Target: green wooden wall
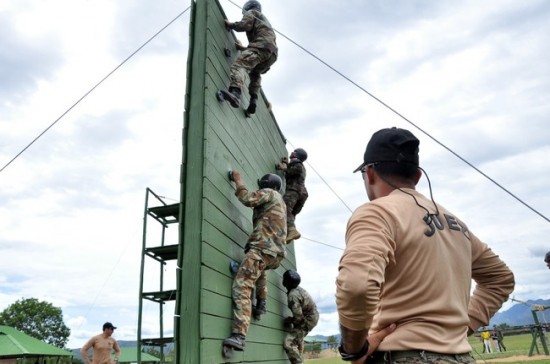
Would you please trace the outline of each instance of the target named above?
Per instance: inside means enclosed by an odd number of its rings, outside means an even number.
[[[220,103],[216,97],[216,90],[228,87],[230,64],[237,53],[234,35],[224,29],[224,11],[217,0],[199,0],[193,2],[190,26],[190,46],[188,59],[185,122],[183,132],[183,153],[181,173],[180,244],[178,266],[182,268],[178,275],[176,308],[175,339],[178,363],[219,363],[230,362],[263,363],[288,363],[287,357],[282,346],[284,335],[282,318],[290,313],[286,305],[286,295],[281,283],[282,274],[287,269],[295,268],[294,244],[287,245],[287,258],[277,270],[269,271],[269,296],[267,304],[268,313],[259,321],[251,320],[244,353],[236,351],[231,361],[222,357],[222,340],[231,334],[232,303],[231,298],[232,276],[228,266],[231,260],[240,261],[244,255],[243,249],[252,227],[252,210],[242,205],[234,195],[235,187],[227,178],[228,169],[240,170],[246,184],[251,190],[257,188],[257,179],[267,173],[276,173],[275,164],[286,154],[285,139],[277,124],[272,112],[268,110],[265,95],[261,96],[256,114],[247,119],[242,109],[234,109],[227,103]],[[248,94],[244,92],[243,106],[248,105]],[[226,56],[224,48],[231,49],[231,57]]]

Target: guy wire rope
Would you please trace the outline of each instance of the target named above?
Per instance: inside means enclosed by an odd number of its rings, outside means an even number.
[[[290,42],[311,56],[331,70],[369,96],[396,115],[408,123],[442,147],[480,174],[516,200],[548,222],[550,222],[550,219],[524,201],[478,168],[463,157],[458,154],[416,124],[370,92],[347,76],[313,53],[284,34],[274,28],[273,30]],[[241,8],[231,0],[226,0],[235,6]]]
[[[98,82],[88,91],[74,103],[53,122],[37,136],[18,153],[0,169],[0,173],[1,173],[32,145],[55,125],[67,114],[75,107],[85,98],[90,94],[108,78],[118,70],[122,66],[150,42],[186,12],[190,9],[190,5],[188,8],[184,10],[152,36],[111,71]]]

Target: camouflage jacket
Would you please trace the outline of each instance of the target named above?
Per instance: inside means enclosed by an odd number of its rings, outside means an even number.
[[[245,31],[249,42],[248,47],[257,48],[266,48],[271,50],[272,52],[277,53],[276,37],[271,25],[267,18],[260,12],[256,10],[250,10],[245,12],[241,21],[233,23],[233,29],[236,31],[241,32]]]
[[[307,195],[307,190],[305,186],[306,170],[303,164],[300,160],[296,158],[292,158],[289,162],[286,169],[285,173],[286,185],[286,190],[294,190],[302,194]]]
[[[253,208],[253,230],[248,240],[250,247],[272,256],[285,256],[285,251],[286,237],[287,233],[286,206],[280,193],[272,189],[267,188],[258,190],[250,193],[245,186],[237,188],[235,194],[244,205]]]
[[[298,286],[297,288],[293,289],[288,292],[288,306],[292,313],[294,318],[293,323],[296,326],[307,326],[308,332],[318,323],[319,315],[315,302],[306,290]]]

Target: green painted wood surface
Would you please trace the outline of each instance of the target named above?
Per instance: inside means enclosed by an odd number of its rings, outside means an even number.
[[[283,271],[295,267],[294,245],[288,245],[287,257],[278,269],[269,272],[267,312],[259,322],[253,319],[247,336],[245,352],[236,352],[231,361],[222,357],[222,340],[231,334],[232,311],[231,288],[233,278],[228,266],[231,260],[242,261],[244,254],[243,249],[252,227],[252,210],[242,205],[234,195],[235,187],[227,178],[227,172],[232,169],[239,170],[249,190],[257,189],[257,179],[267,173],[277,173],[274,167],[281,157],[287,155],[284,137],[267,105],[266,97],[262,92],[256,114],[245,119],[243,108],[248,104],[248,91],[243,89],[242,108],[234,109],[227,103],[217,102],[216,91],[229,85],[229,68],[236,54],[234,34],[225,30],[223,10],[217,0],[199,0],[192,2],[188,67],[181,179],[180,245],[178,264],[181,268],[177,282],[179,294],[176,303],[175,341],[177,363],[220,363],[231,362],[254,363],[288,363],[282,344],[285,334],[281,320],[290,313],[286,305],[286,294],[281,283]],[[231,57],[226,57],[224,48],[231,49]]]

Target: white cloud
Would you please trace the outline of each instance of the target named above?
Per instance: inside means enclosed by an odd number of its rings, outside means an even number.
[[[79,347],[108,320],[118,325],[117,339],[135,339],[142,215],[145,186],[177,201],[178,197],[189,17],[187,13],[124,65],[0,174],[0,310],[24,296],[46,299],[61,307],[72,330],[70,346]],[[429,2],[361,2],[264,0],[264,10],[275,27],[383,101],[545,215],[550,215],[547,192],[549,134],[546,120],[549,113],[550,77],[548,34],[550,6],[545,1]],[[359,175],[350,173],[361,161],[366,143],[373,132],[388,125],[409,128],[421,139],[421,162],[431,179],[435,199],[457,214],[510,265],[516,275],[516,299],[550,298],[545,278],[549,274],[541,259],[548,249],[549,223],[515,200],[410,124],[280,35],[280,59],[264,77],[264,89],[281,129],[293,147],[303,147],[309,152],[308,184],[310,198],[296,221],[305,238],[296,242],[297,263],[306,289],[316,298],[323,313],[314,334],[336,334],[338,329],[334,303],[334,282],[349,211],[368,200]],[[7,0],[0,3],[0,48],[9,50],[0,61],[0,168],[140,45],[187,7],[179,1],[101,1],[69,0],[57,2]],[[221,0],[229,20],[240,19],[240,10]],[[145,320],[143,329],[155,331],[156,322]],[[429,193],[425,179],[418,190]],[[167,327],[174,318],[167,314]]]

